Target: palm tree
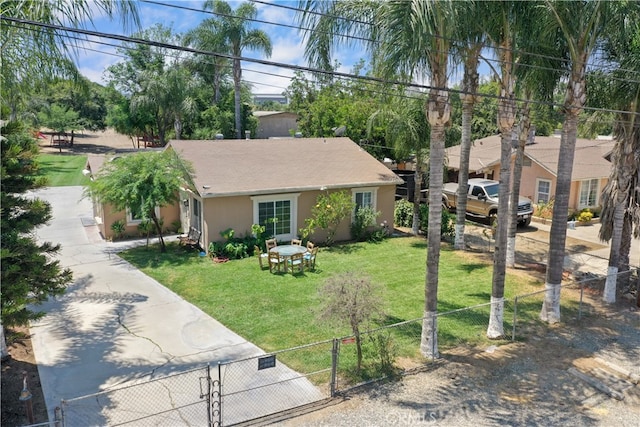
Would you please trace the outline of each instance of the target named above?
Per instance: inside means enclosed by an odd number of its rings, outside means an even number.
[[[411,1],[387,3],[382,9],[380,20],[376,28],[379,33],[381,43],[378,48],[379,64],[390,73],[400,73],[409,77],[429,75],[431,86],[429,92],[426,114],[430,129],[429,192],[428,246],[425,287],[425,305],[420,350],[425,357],[438,357],[437,334],[437,296],[440,253],[443,177],[445,138],[445,129],[450,119],[450,109],[447,74],[451,39],[454,33],[455,9],[450,1],[427,2],[415,0]]]
[[[406,157],[410,152],[415,152],[416,162],[414,180],[414,197],[413,210],[412,233],[418,236],[420,224],[421,183],[423,182],[423,175],[428,157],[429,145],[429,136],[422,108],[423,102],[422,98],[408,99],[403,96],[392,96],[388,102],[383,102],[384,107],[378,110],[369,118],[367,133],[371,136],[374,125],[381,124],[385,130],[385,140],[393,146],[398,157]]]
[[[256,6],[250,3],[242,3],[235,11],[223,0],[207,0],[204,5],[204,10],[210,10],[218,16],[220,34],[225,41],[233,57],[233,70],[236,135],[238,139],[242,139],[241,90],[242,71],[241,64],[242,51],[247,48],[263,52],[269,58],[273,50],[270,39],[264,31],[255,29],[249,29],[250,19],[254,19],[257,15]]]
[[[27,24],[16,23],[3,19],[0,34],[0,42],[2,57],[2,67],[0,67],[0,83],[2,102],[10,108],[10,119],[16,119],[18,113],[28,98],[28,94],[44,80],[58,76],[74,78],[79,75],[71,57],[76,49],[81,49],[70,40],[66,38],[64,33],[59,33],[52,29],[41,28]],[[92,23],[95,15],[104,14],[112,18],[120,16],[125,26],[132,24],[137,27],[139,22],[136,2],[116,2],[109,0],[79,1],[50,0],[48,1],[5,1],[0,4],[0,15],[4,18],[16,18],[50,24],[77,27],[84,27]]]
[[[504,303],[504,288],[506,273],[506,258],[509,206],[511,195],[511,163],[513,132],[516,113],[515,93],[517,56],[514,51],[518,47],[516,42],[519,29],[522,27],[521,17],[527,16],[530,4],[526,2],[493,2],[486,5],[490,15],[495,18],[487,21],[491,23],[487,28],[487,34],[497,52],[500,62],[500,97],[498,103],[498,125],[501,135],[501,154],[500,158],[498,219],[496,232],[492,286],[491,305],[491,311],[487,333],[488,338],[497,338],[504,335],[503,321]]]
[[[230,54],[229,47],[225,42],[220,26],[220,22],[215,19],[205,19],[195,28],[187,32],[183,39],[184,43],[197,49],[212,52],[226,54]],[[214,94],[212,105],[219,104],[221,97],[221,89],[223,81],[229,74],[229,59],[223,56],[205,57],[198,56],[194,60],[194,66],[205,82],[209,83],[213,86]]]
[[[425,112],[430,128],[429,187],[429,209],[427,271],[425,282],[425,304],[420,351],[427,357],[438,357],[437,336],[437,294],[440,251],[445,128],[450,118],[450,109],[447,74],[450,47],[455,21],[455,11],[450,0],[436,2],[415,0],[398,2],[357,2],[336,0],[329,2],[302,1],[302,7],[306,9],[300,16],[300,25],[310,28],[306,54],[310,60],[329,69],[331,48],[338,38],[351,42],[346,35],[356,34],[369,41],[367,47],[372,54],[376,70],[384,76],[430,77],[431,87]],[[320,17],[312,12],[323,12]]]
[[[484,45],[485,37],[484,31],[476,24],[479,20],[477,15],[485,9],[474,2],[469,3],[459,2],[453,4],[458,8],[458,21],[456,37],[464,42],[460,45],[453,47],[463,58],[463,75],[461,99],[462,103],[462,118],[460,152],[460,158],[456,210],[455,237],[454,246],[455,250],[466,250],[464,237],[466,218],[469,166],[473,111],[477,100],[478,78],[478,68],[481,51]]]
[[[560,322],[560,299],[567,225],[566,216],[568,207],[577,131],[578,117],[586,101],[586,81],[585,74],[588,61],[600,37],[607,21],[611,3],[603,0],[566,2],[558,0],[545,0],[550,19],[547,27],[549,31],[561,34],[562,38],[561,42],[566,43],[570,62],[570,70],[563,107],[565,116],[562,130],[558,162],[558,170],[555,194],[555,198],[550,235],[550,245],[545,283],[546,292],[540,315],[541,319],[550,323]]]
[[[515,267],[515,259],[516,233],[518,223],[517,219],[522,171],[525,147],[528,140],[535,136],[535,130],[531,124],[531,104],[534,99],[542,101],[552,101],[554,90],[563,72],[564,62],[558,58],[562,57],[562,53],[553,41],[544,38],[547,34],[538,26],[545,21],[535,14],[545,13],[543,9],[537,8],[529,12],[530,18],[523,23],[524,27],[520,28],[518,32],[518,44],[522,53],[518,59],[519,67],[515,70],[518,83],[518,90],[524,100],[520,108],[517,138],[517,144],[514,163],[507,242],[506,267]],[[536,52],[535,56],[524,52]],[[530,36],[537,33],[537,37]]]
[[[600,239],[611,242],[607,276],[603,296],[604,302],[613,303],[616,299],[616,294],[622,283],[628,282],[629,258],[632,224],[635,220],[635,234],[640,236],[640,167],[638,163],[640,156],[640,121],[637,116],[640,111],[640,86],[636,77],[640,71],[640,9],[636,3],[625,11],[626,19],[619,25],[606,32],[604,53],[611,64],[619,64],[619,68],[610,73],[597,75],[609,83],[609,89],[606,93],[610,105],[623,112],[617,113],[615,132],[617,140],[611,155],[613,165],[610,178],[602,194],[602,205]]]

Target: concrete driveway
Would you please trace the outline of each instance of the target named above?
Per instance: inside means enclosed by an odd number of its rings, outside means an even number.
[[[102,391],[131,380],[146,380],[211,364],[245,358],[264,353],[261,349],[226,328],[221,324],[115,255],[118,250],[144,242],[109,243],[102,240],[93,221],[90,199],[82,199],[82,187],[58,187],[41,190],[35,194],[52,204],[53,219],[49,225],[37,231],[39,241],[59,242],[63,246],[59,257],[62,266],[72,268],[75,280],[64,296],[50,300],[41,307],[48,314],[41,321],[31,325],[32,341],[50,419],[54,419],[53,412],[63,399],[69,399]],[[108,416],[102,416],[100,423],[110,424]],[[321,394],[313,386],[309,393]]]

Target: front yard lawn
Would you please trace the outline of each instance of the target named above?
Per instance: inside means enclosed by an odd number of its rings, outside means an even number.
[[[69,155],[61,155],[41,154],[37,157],[39,165],[39,174],[47,177],[48,183],[47,185],[52,187],[61,186],[71,186],[86,185],[89,179],[83,175],[82,171],[85,166],[87,160],[87,156]]]
[[[304,275],[271,274],[268,269],[261,271],[256,257],[217,264],[193,251],[189,252],[173,244],[168,245],[166,254],[159,253],[157,246],[136,248],[120,253],[122,257],[238,334],[269,352],[351,334],[348,328],[337,329],[317,320],[315,313],[319,302],[317,291],[328,277],[341,272],[354,271],[366,274],[385,287],[385,325],[423,317],[426,262],[426,242],[425,238],[403,237],[387,239],[380,243],[352,243],[319,249],[316,271],[305,271]],[[444,245],[441,254],[438,299],[440,312],[447,311],[489,302],[491,293],[492,264],[489,259],[483,260],[473,254],[454,252]],[[489,321],[483,315],[481,320],[461,319],[447,334],[455,337],[456,341],[465,337],[482,337]],[[528,276],[507,274],[505,298],[542,289],[542,283]]]

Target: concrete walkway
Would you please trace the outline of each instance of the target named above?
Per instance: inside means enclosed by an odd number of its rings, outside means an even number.
[[[568,253],[565,258],[564,268],[570,270],[578,270],[584,272],[588,272],[599,275],[607,275],[608,264],[610,253],[610,243],[602,242],[598,237],[601,225],[600,223],[594,223],[589,225],[579,226],[567,229],[567,237],[569,237],[594,243],[605,246],[604,248],[584,253]],[[632,239],[630,254],[630,265],[634,268],[640,267],[640,238]],[[532,221],[531,226],[550,233],[551,228],[550,224],[545,224]]]
[[[147,380],[204,366],[264,354],[261,350],[115,255],[118,250],[145,242],[107,243],[101,239],[93,222],[90,199],[82,199],[82,187],[56,187],[39,191],[36,196],[51,203],[53,210],[53,221],[37,231],[39,241],[59,242],[63,246],[59,256],[62,266],[73,269],[74,281],[64,296],[49,301],[41,307],[47,314],[40,322],[32,324],[33,345],[50,419],[54,420],[53,411],[61,401],[98,392],[132,380]],[[98,424],[113,424],[105,411],[119,409],[102,407],[94,410],[102,411]],[[137,403],[136,411],[143,413],[145,401],[153,402],[158,397],[146,396]],[[247,378],[235,380],[249,382],[255,373],[247,372]],[[311,384],[309,393],[322,396]],[[83,421],[64,425],[82,425]]]

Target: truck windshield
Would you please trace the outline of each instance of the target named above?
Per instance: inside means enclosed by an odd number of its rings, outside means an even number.
[[[498,198],[499,190],[499,184],[492,184],[494,185],[489,185],[485,187],[484,186],[485,191],[490,198]]]

